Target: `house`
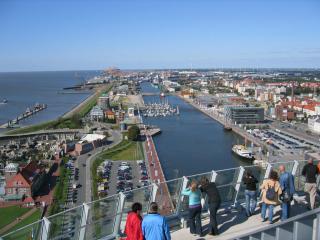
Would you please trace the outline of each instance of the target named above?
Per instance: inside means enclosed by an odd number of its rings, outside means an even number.
[[[20,200],[24,197],[22,196],[26,196],[30,197],[31,195],[31,182],[26,180],[21,173],[19,173],[14,176],[8,181],[6,182],[5,191],[6,197],[5,195],[5,200]]]
[[[113,122],[116,118],[116,116],[114,112],[110,110],[106,110],[104,113],[105,117],[107,120],[112,120]]]

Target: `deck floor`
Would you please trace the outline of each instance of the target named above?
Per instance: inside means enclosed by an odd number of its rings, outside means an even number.
[[[206,235],[202,237],[193,236],[189,231],[189,227],[172,232],[172,239],[194,240],[209,239],[222,240],[233,239],[243,234],[249,233],[260,228],[264,227],[269,225],[268,221],[263,223],[260,213],[260,209],[258,206],[255,214],[247,219],[244,208],[228,210],[219,214],[218,212],[219,235],[215,236]],[[294,216],[303,213],[307,211],[307,206],[304,202],[299,202],[292,205],[291,210],[291,215]],[[280,206],[277,206],[274,211],[273,221],[278,222],[280,218],[281,211]],[[209,219],[202,220],[204,234],[208,234],[208,225]]]

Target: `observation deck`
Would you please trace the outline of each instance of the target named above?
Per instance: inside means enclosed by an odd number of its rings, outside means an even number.
[[[116,239],[123,234],[127,214],[130,210],[132,203],[139,202],[143,204],[143,214],[147,213],[150,202],[154,201],[159,203],[160,213],[166,216],[172,233],[172,239],[287,239],[320,239],[320,208],[308,212],[303,191],[305,179],[301,174],[302,169],[307,161],[291,161],[269,164],[264,168],[257,166],[247,166],[208,172],[161,182],[155,182],[148,186],[106,197],[95,201],[89,202],[68,210],[42,219],[24,227],[2,236],[3,240],[16,239],[69,239],[73,240],[94,239]],[[272,169],[277,170],[280,164],[285,165],[286,169],[294,175],[296,191],[292,208],[291,218],[283,222],[278,221],[280,208],[278,205],[275,209],[275,224],[261,223],[259,206],[256,210],[256,214],[249,218],[245,216],[244,204],[245,200],[244,187],[242,180],[245,170],[250,170],[259,181],[259,185],[268,177]],[[188,214],[188,198],[181,195],[181,191],[187,186],[188,182],[194,179],[199,180],[204,176],[217,185],[222,201],[221,207],[218,212],[219,236],[211,236],[207,235],[202,238],[195,237],[189,233],[189,229],[184,227]],[[207,205],[203,207],[202,221],[205,234],[208,221]],[[164,200],[170,202],[164,204]],[[168,204],[170,207],[168,212]]]

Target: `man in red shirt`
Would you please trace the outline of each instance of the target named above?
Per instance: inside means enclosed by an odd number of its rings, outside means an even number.
[[[142,220],[141,214],[142,208],[142,204],[137,202],[132,205],[132,211],[128,213],[125,229],[125,232],[127,236],[126,240],[143,240],[142,227],[141,228]]]

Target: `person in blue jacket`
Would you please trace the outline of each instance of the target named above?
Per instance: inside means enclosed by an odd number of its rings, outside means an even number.
[[[190,233],[194,235],[202,236],[201,215],[202,206],[201,205],[201,192],[199,188],[198,189],[198,185],[197,181],[193,180],[190,185],[191,186],[187,188],[182,191],[182,194],[185,195],[189,196],[189,219]]]
[[[280,176],[280,180],[279,180],[282,191],[282,193],[280,196],[282,213],[281,214],[281,221],[283,221],[290,217],[290,210],[291,204],[290,204],[293,198],[293,194],[295,193],[294,178],[292,174],[288,172],[285,171],[285,166],[280,164],[279,169],[281,175]]]
[[[156,202],[152,202],[150,205],[150,209],[148,214],[143,218],[142,225],[142,229],[143,235],[145,240],[171,240],[171,237],[169,228],[165,218],[158,213],[158,206]]]

